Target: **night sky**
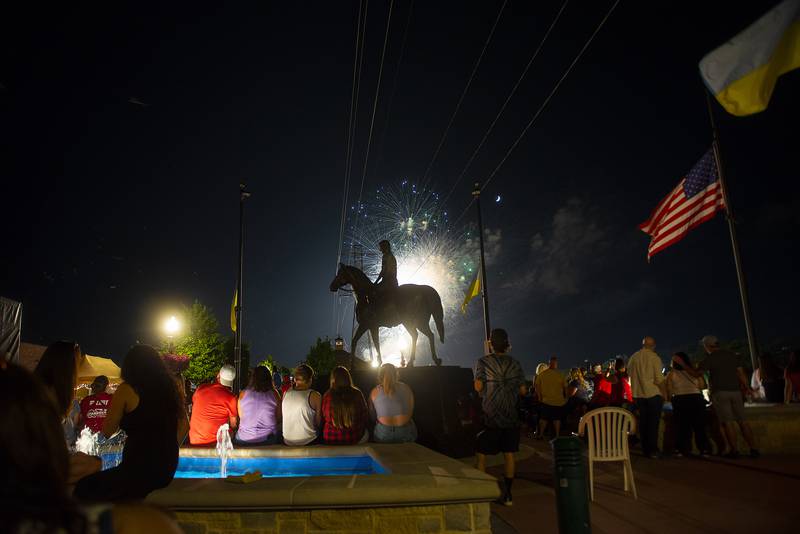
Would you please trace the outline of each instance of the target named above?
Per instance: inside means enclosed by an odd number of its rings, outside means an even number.
[[[121,358],[133,342],[159,342],[157,318],[197,298],[214,310],[224,329],[236,276],[238,233],[238,183],[245,182],[254,195],[247,203],[244,330],[257,358],[270,353],[288,366],[298,362],[317,336],[334,336],[329,290],[337,254],[358,2],[283,3],[248,8],[224,4],[211,9],[140,5],[88,9],[70,5],[5,16],[0,24],[0,166],[3,230],[0,294],[24,302],[22,340],[45,344],[60,338],[77,339],[87,352]],[[724,217],[718,216],[646,263],[648,237],[636,228],[710,146],[711,132],[697,62],[778,2],[718,3],[621,2],[548,106],[485,190],[484,224],[502,237],[493,247],[488,273],[493,325],[508,329],[516,355],[529,373],[552,353],[565,364],[635,352],[643,334],[657,337],[662,354],[711,332],[725,339],[745,337],[734,266]],[[419,2],[395,1],[364,189],[421,179],[503,2]],[[797,234],[800,224],[797,168],[800,71],[780,77],[768,111],[744,119],[728,115],[715,103],[732,203],[737,215],[758,340],[798,334]],[[430,172],[431,187],[444,194],[450,190],[562,3],[510,1],[445,143]],[[472,181],[486,179],[614,2],[571,2],[510,104],[446,206],[458,214],[469,204]],[[389,3],[369,2],[353,183],[360,181]],[[441,352],[446,364],[469,366],[481,354],[482,316],[476,300],[465,317],[455,317]],[[419,364],[430,362],[421,339]],[[401,44],[409,21],[402,63]]]

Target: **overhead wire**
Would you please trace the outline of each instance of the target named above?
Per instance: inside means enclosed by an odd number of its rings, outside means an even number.
[[[531,119],[511,146],[498,164],[480,188],[481,192],[485,189],[534,123],[544,110],[563,82],[580,59],[616,8],[621,0],[616,0],[610,8],[581,49],[569,65]],[[456,226],[475,202],[474,195],[469,203],[450,226]],[[436,246],[420,264],[412,277],[419,271],[436,251]]]
[[[401,42],[401,46],[391,90],[388,101],[386,115],[380,141],[379,142],[379,151],[376,163],[376,172],[379,167],[381,162],[386,134],[389,128],[389,122],[391,115],[392,107],[397,88],[399,76],[401,69],[407,42],[408,35],[414,8],[414,0],[411,0],[407,17],[405,28]]]
[[[368,166],[370,150],[376,112],[379,99],[383,69],[389,34],[394,3],[394,0],[391,0],[389,8],[381,58],[372,113],[371,118],[367,145],[363,168],[358,200],[356,204],[356,210],[360,209],[361,202]],[[356,217],[355,230],[356,232],[360,218]]]
[[[445,195],[444,202],[450,197],[464,176],[495,127],[532,65],[540,53],[549,36],[557,23],[568,4],[570,0],[565,0],[544,35],[542,39],[531,56],[525,67],[512,88],[501,107],[486,131],[446,196]]]
[[[584,45],[533,116],[511,146],[498,164],[481,187],[481,192],[485,189],[511,154],[544,110],[563,82],[588,48],[592,41],[602,28],[621,0],[616,0]]]
[[[353,68],[353,76],[346,147],[346,161],[342,200],[336,270],[341,260],[344,236],[344,228],[346,223],[347,203],[349,194],[350,174],[355,132],[355,127],[357,120],[357,108],[361,69],[360,60],[363,56],[363,38],[365,34],[366,24],[362,27],[362,10],[364,10],[365,2],[362,0],[359,4],[358,20],[357,22]],[[364,13],[364,22],[366,22],[366,13]],[[366,7],[368,8],[368,0],[366,0]]]
[[[357,112],[363,56],[363,47],[366,31],[366,20],[369,0],[360,0],[359,5],[358,18],[356,28],[354,57],[353,64],[353,78],[351,92],[346,150],[346,156],[339,231],[337,257],[335,271],[336,273],[341,259],[344,240],[344,231],[347,215],[347,203],[349,195],[351,169],[357,119]],[[333,293],[332,298],[332,326],[338,334],[341,328],[341,323],[337,316],[338,309],[337,304],[338,293]]]
[[[427,184],[426,180],[431,169],[446,139],[450,129],[457,115],[479,67],[492,38],[506,6],[508,0],[504,0],[492,26],[482,49],[474,65],[471,73],[463,90],[462,91],[455,108],[450,118],[442,136],[426,169],[420,182],[424,188]]]

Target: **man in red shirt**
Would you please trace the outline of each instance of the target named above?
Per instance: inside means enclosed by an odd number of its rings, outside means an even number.
[[[90,387],[91,391],[90,395],[82,399],[80,403],[80,418],[76,428],[88,427],[94,433],[100,432],[102,428],[112,396],[105,392],[109,382],[107,376],[101,375],[95,378]]]
[[[236,373],[233,366],[227,364],[222,367],[213,383],[200,385],[192,397],[193,403],[190,423],[189,438],[190,444],[194,446],[204,446],[216,444],[216,437],[219,427],[228,423],[232,432],[238,425],[238,415],[237,400],[231,391]]]
[[[612,392],[612,384],[603,370],[601,364],[596,364],[593,369],[594,373],[593,381],[594,391],[591,399],[589,403],[589,410],[607,406],[610,404]]]

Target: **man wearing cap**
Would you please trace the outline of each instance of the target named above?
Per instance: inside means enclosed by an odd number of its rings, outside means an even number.
[[[702,338],[700,342],[708,356],[700,362],[697,369],[690,367],[684,367],[685,371],[694,376],[701,376],[705,370],[709,372],[712,406],[722,427],[729,448],[722,456],[733,459],[738,458],[739,454],[737,448],[738,437],[735,428],[737,424],[743,436],[750,449],[750,456],[756,458],[760,456],[752,430],[744,415],[744,394],[748,392],[753,393],[742,367],[738,365],[736,355],[728,350],[720,348],[719,338],[708,334]],[[673,360],[680,357],[673,355]]]
[[[109,381],[105,375],[100,375],[95,378],[90,387],[92,393],[88,396],[83,398],[80,403],[80,419],[76,428],[80,429],[84,426],[89,428],[92,433],[99,433],[102,429],[103,425],[112,396],[106,392]]]
[[[225,424],[229,424],[231,431],[238,426],[238,415],[237,400],[231,391],[236,374],[233,365],[226,364],[220,370],[213,383],[200,385],[192,397],[193,403],[190,425],[189,436],[190,444],[194,446],[206,446],[216,444],[216,437],[219,427]]]
[[[655,351],[656,345],[655,339],[647,335],[642,342],[642,348],[631,356],[627,366],[633,398],[639,410],[639,430],[644,455],[653,459],[659,458],[658,443],[658,436],[664,400],[666,398],[665,379],[662,370],[662,361]]]

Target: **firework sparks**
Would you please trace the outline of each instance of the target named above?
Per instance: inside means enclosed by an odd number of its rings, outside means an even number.
[[[398,264],[398,284],[411,284],[428,285],[436,289],[441,298],[444,311],[445,329],[450,331],[463,299],[465,286],[471,281],[477,267],[474,242],[469,231],[458,232],[448,226],[447,212],[440,206],[438,193],[420,188],[406,180],[396,186],[380,187],[361,205],[351,207],[348,235],[344,250],[350,251],[346,261],[359,267],[373,280],[378,276],[381,266],[381,255],[376,244],[384,238],[390,242]],[[380,343],[383,360],[391,363],[400,364],[403,357],[407,362],[411,348],[411,337],[402,326],[380,329]],[[371,344],[362,340],[358,350],[362,359],[372,359]],[[429,355],[427,339],[421,335],[417,348],[418,356]],[[340,314],[349,316],[349,310]]]

